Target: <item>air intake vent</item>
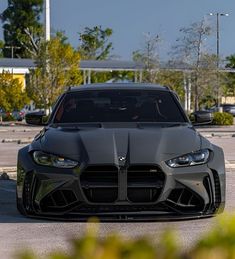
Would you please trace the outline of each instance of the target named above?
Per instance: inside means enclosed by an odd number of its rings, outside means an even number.
[[[221,193],[220,182],[219,177],[217,172],[213,170],[212,173],[213,173],[215,188],[215,207],[218,208],[219,208],[219,207],[221,203]]]
[[[155,166],[151,166],[139,165],[137,166],[132,166],[128,168],[127,173],[127,196],[129,201],[137,203],[146,202],[154,202],[158,200],[159,196],[161,193],[164,186],[165,180],[165,176],[163,172],[157,167]]]
[[[98,203],[109,203],[114,202],[117,200],[118,196],[118,168],[114,166],[88,166],[85,171],[81,173],[80,180],[82,189],[85,196],[89,202]]]
[[[170,195],[168,196],[167,203],[170,207],[174,208],[177,210],[184,212],[195,212],[203,210],[204,206],[204,204],[202,198],[197,195],[186,188],[179,188],[171,191]]]
[[[57,190],[43,198],[41,202],[40,203],[41,210],[44,212],[54,212],[66,209],[67,208],[76,202],[77,202],[77,199],[73,191],[69,190]]]
[[[24,195],[24,206],[25,208],[29,213],[32,209],[32,204],[31,191],[33,188],[33,174],[34,173],[30,172],[26,174],[24,182],[23,197]]]

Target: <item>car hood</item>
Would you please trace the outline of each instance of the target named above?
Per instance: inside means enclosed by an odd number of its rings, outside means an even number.
[[[179,126],[177,127],[163,127],[119,128],[94,128],[77,130],[79,129],[54,128],[50,127],[43,131],[41,135],[35,139],[31,146],[31,150],[39,149],[46,152],[63,156],[74,160],[91,164],[121,164],[120,160],[134,164],[144,163],[153,164],[184,154],[201,149],[201,136],[190,126]]]

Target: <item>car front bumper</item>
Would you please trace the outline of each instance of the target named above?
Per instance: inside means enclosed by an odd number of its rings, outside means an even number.
[[[18,161],[17,190],[18,200],[26,215],[34,217],[39,217],[55,219],[74,220],[83,220],[95,216],[103,220],[128,220],[132,221],[139,220],[168,220],[197,218],[210,216],[223,211],[225,202],[225,176],[223,170],[218,171],[213,168],[213,165],[203,165],[181,168],[170,168],[164,163],[157,165],[131,165],[121,168],[115,165],[81,165],[80,168],[70,169],[61,169],[36,165],[29,156],[28,160]]]

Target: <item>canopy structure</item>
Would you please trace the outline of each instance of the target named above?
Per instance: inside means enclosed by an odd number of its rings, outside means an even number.
[[[134,72],[134,82],[142,82],[142,76],[143,72],[146,67],[143,63],[133,62],[135,61],[110,60],[81,60],[79,66],[81,71],[83,71],[83,84],[91,84],[91,71],[100,72],[125,71],[130,71]],[[35,61],[31,59],[2,58],[0,61],[0,73],[6,71],[12,73],[15,77],[20,79],[25,87],[25,75],[32,69],[36,67]],[[185,102],[185,110],[189,110],[191,106],[190,99],[191,101],[191,73],[193,72],[194,68],[188,64],[183,62],[166,62],[164,63],[160,63],[159,67],[154,70],[164,70],[179,71],[184,73],[184,78]],[[225,68],[220,68],[219,72],[235,73],[235,69]]]

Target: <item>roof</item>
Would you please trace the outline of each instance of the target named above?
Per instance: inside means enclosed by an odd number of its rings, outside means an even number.
[[[102,70],[102,71],[106,70],[110,71],[111,70],[129,70],[131,71],[135,70],[144,69],[144,68],[143,64],[137,63],[133,61],[129,61],[111,60],[81,60],[80,63],[80,69],[83,70]],[[0,58],[0,67],[5,68],[32,68],[36,67],[35,61],[32,59],[9,58]]]
[[[110,60],[81,60],[80,64],[80,68],[86,70],[102,70],[102,71],[106,70],[110,71],[111,70],[127,70],[131,71],[140,69],[144,69],[144,65],[143,64],[132,61],[111,60]]]
[[[80,60],[80,70],[107,71],[111,71],[115,70],[122,71],[122,70],[127,71],[139,71],[145,69],[145,64],[132,61],[110,60]],[[30,68],[35,68],[36,66],[35,61],[32,59],[9,58],[8,58],[0,58],[0,70],[7,70],[22,69],[28,73]],[[180,71],[189,71],[189,72],[193,69],[191,65],[183,62],[161,62],[160,67],[162,69]],[[220,68],[220,72],[235,72],[235,69],[227,68]]]
[[[22,59],[12,58],[14,59],[8,58],[0,58],[0,67],[5,68],[3,67],[10,68],[34,68],[36,66],[34,61],[31,59]]]
[[[68,89],[68,91],[75,91],[94,90],[107,90],[105,89],[112,90],[118,89],[123,90],[139,90],[137,89],[142,90],[140,89],[147,90],[153,90],[170,91],[170,89],[166,86],[158,85],[154,84],[138,83],[102,83],[100,84],[89,84],[80,86],[75,86]]]

